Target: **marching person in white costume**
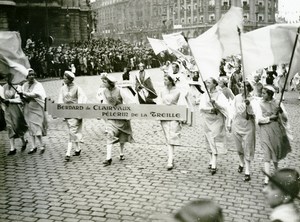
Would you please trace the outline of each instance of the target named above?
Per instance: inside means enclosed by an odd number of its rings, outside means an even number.
[[[64,74],[63,81],[64,79],[64,84],[61,88],[58,99],[58,103],[75,104],[87,103],[87,98],[85,94],[80,87],[75,84],[74,85],[75,74],[70,71],[65,71]],[[82,140],[82,136],[83,120],[80,118],[65,118],[69,131],[69,136],[67,150],[65,158],[66,162],[70,160],[71,151],[73,143],[75,147],[75,151],[74,156],[79,156],[81,153],[81,149],[79,146],[80,141]]]

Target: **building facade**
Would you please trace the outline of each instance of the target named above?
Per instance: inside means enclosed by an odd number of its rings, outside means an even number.
[[[56,45],[63,43],[68,43],[74,41],[83,41],[88,39],[92,30],[92,24],[89,1],[85,0],[24,0],[4,1],[0,0],[0,30],[5,31],[19,31],[24,45],[28,38],[35,40],[41,40],[49,45],[52,43]]]
[[[95,22],[95,36],[105,36],[123,39],[131,42],[146,41],[146,37],[160,38],[163,33],[182,32],[188,38],[196,37],[208,29],[213,25],[228,11],[231,6],[243,7],[244,25],[244,30],[249,31],[261,27],[275,23],[275,15],[278,10],[278,0],[187,0],[97,0],[91,4],[93,15],[93,19]]]

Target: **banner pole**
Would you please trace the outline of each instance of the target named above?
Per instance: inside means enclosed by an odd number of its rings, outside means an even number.
[[[211,95],[204,80],[203,79],[203,78],[200,71],[199,67],[196,61],[195,56],[194,56],[190,46],[189,42],[187,42],[189,48],[191,52],[191,54],[195,61],[195,63],[199,72],[199,76],[201,79],[204,85],[206,91],[211,102],[212,98]],[[214,109],[216,109],[215,105],[212,103],[211,103]],[[216,114],[217,116],[217,113]]]
[[[241,32],[241,30],[238,26],[237,29],[239,37],[239,43],[241,54],[242,70],[243,74],[243,78],[244,94],[244,98],[246,101],[247,97],[247,93],[246,86],[245,80],[246,81],[245,73],[244,64],[243,52],[242,47]],[[246,118],[248,121],[249,117],[247,110],[247,105],[246,108]]]
[[[298,27],[296,35],[294,44],[292,54],[290,60],[288,72],[285,79],[284,85],[281,92],[281,95],[278,106],[279,108],[281,103],[282,102],[285,89],[287,84],[288,78],[290,74],[290,70],[292,65],[294,55],[298,40],[298,39],[300,32],[300,27]]]

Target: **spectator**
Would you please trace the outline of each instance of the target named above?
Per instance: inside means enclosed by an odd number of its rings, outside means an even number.
[[[299,174],[296,170],[287,168],[283,168],[276,171],[273,175],[269,175],[269,174],[263,171],[263,172],[269,179],[269,184],[263,189],[263,193],[265,194],[267,202],[272,209],[270,216],[270,220],[273,222],[300,222],[300,214],[299,210],[294,203],[295,198],[300,199],[298,195],[299,193],[300,178]]]
[[[210,200],[203,199],[201,200],[196,200],[191,202],[184,206],[175,214],[174,218],[179,222],[223,222],[224,220],[222,209],[217,204]]]

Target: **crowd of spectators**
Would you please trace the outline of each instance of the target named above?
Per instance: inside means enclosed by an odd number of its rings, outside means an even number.
[[[69,45],[62,45],[55,47],[51,47],[47,48],[43,43],[38,41],[34,42],[28,39],[26,45],[23,50],[28,57],[32,68],[36,71],[38,78],[57,77],[61,79],[65,70],[70,70],[75,73],[76,76],[85,75],[98,75],[103,72],[121,72],[126,67],[132,70],[137,69],[138,63],[143,62],[147,68],[152,68],[159,67],[164,59],[160,55],[156,56],[151,48],[151,47],[143,45],[136,46],[122,41],[109,38],[103,38],[101,39],[73,43]]]

